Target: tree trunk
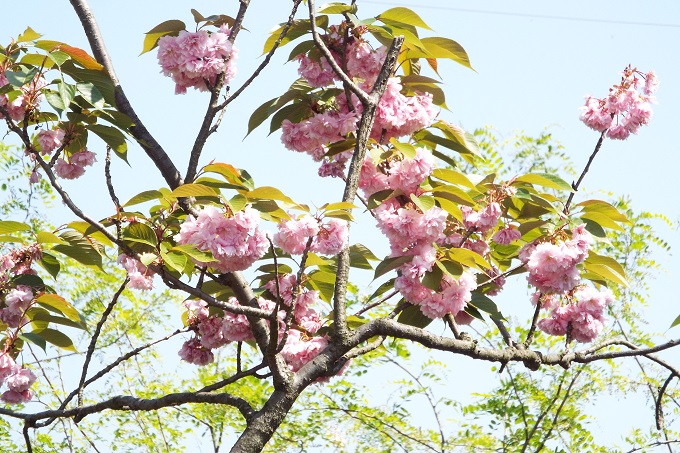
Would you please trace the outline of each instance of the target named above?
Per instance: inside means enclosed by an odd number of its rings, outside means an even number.
[[[266,444],[280,425],[296,400],[299,395],[299,391],[291,389],[287,391],[275,391],[261,410],[257,412],[249,422],[246,428],[232,448],[230,453],[252,453],[261,452]]]

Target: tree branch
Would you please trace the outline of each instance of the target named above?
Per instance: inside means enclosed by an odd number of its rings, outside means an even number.
[[[82,406],[84,385],[89,365],[96,346],[96,343],[102,328],[108,317],[117,303],[119,298],[129,281],[129,278],[126,278],[102,314],[93,334],[86,354],[81,376],[77,390],[78,400],[78,406]],[[69,401],[65,401],[66,405]]]
[[[115,88],[115,99],[117,109],[132,119],[133,124],[130,128],[130,132],[135,138],[158,169],[170,188],[174,189],[183,183],[180,173],[164,150],[146,128],[135,112],[124,92],[115,72],[110,56],[107,51],[99,28],[86,0],[69,0],[80,21],[96,60],[103,65]]]

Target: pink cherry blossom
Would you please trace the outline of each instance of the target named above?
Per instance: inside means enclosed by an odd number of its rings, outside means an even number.
[[[327,256],[335,256],[347,246],[349,237],[348,222],[344,220],[336,218],[331,218],[328,222],[322,225],[312,245],[311,251]]]
[[[38,134],[36,138],[37,141],[40,146],[40,151],[43,155],[47,155],[51,154],[54,150],[62,146],[65,134],[64,130],[60,129],[55,129],[53,130],[41,130]]]
[[[33,394],[31,390],[26,390],[22,392],[12,391],[14,390],[9,390],[0,395],[0,400],[6,403],[11,404],[20,404],[29,402],[32,398]]]
[[[15,373],[6,378],[5,382],[9,390],[14,391],[18,393],[22,393],[28,390],[33,383],[38,379],[33,372],[26,368],[21,368],[15,371]]]
[[[58,176],[64,179],[77,179],[85,173],[85,166],[91,166],[96,161],[95,154],[84,148],[80,151],[72,154],[69,158],[69,162],[62,158],[58,159],[54,166],[54,170],[57,175]]]
[[[516,240],[521,239],[521,233],[518,229],[510,227],[506,227],[499,230],[493,235],[492,240],[497,243],[501,245],[506,245],[510,244]]]
[[[649,123],[652,113],[651,105],[655,100],[652,95],[658,87],[658,80],[654,71],[644,74],[629,66],[623,71],[621,83],[610,88],[608,95],[602,99],[587,96],[585,106],[581,108],[582,112],[580,119],[589,127],[600,132],[606,132],[606,136],[611,139],[624,140],[632,134],[636,134],[641,126]],[[639,75],[646,81],[641,89]]]
[[[192,338],[184,343],[178,353],[182,360],[196,365],[203,366],[213,362],[214,360],[214,355],[211,350],[202,346],[200,340],[197,338]]]
[[[306,364],[317,356],[328,344],[327,338],[322,336],[309,338],[303,335],[299,330],[291,329],[288,333],[287,341],[282,350],[281,354],[288,364],[291,371],[296,372]]]
[[[435,164],[434,158],[431,152],[424,148],[416,148],[416,154],[412,159],[408,158],[395,162],[389,169],[389,175],[387,179],[390,188],[393,190],[399,189],[407,195],[415,193],[422,182],[431,174]]]
[[[210,251],[216,260],[207,264],[221,272],[230,272],[244,270],[251,266],[255,261],[263,256],[269,246],[264,232],[258,229],[259,213],[248,205],[245,209],[229,216],[212,206],[206,206],[198,212],[197,218],[190,214],[181,225],[179,234],[174,236],[178,244],[194,244],[199,251]]]
[[[482,209],[476,212],[468,206],[461,206],[461,211],[463,214],[463,220],[465,227],[469,230],[473,229],[481,233],[484,233],[497,225],[498,222],[502,213],[500,206],[497,202],[491,202]]]
[[[175,94],[185,94],[188,88],[194,88],[203,91],[209,90],[206,81],[212,86],[216,83],[218,75],[224,74],[224,83],[229,82],[236,74],[235,62],[237,58],[238,52],[234,45],[228,39],[230,31],[226,26],[222,26],[218,31],[210,33],[204,29],[196,32],[181,31],[178,36],[162,36],[158,42],[158,60],[163,74],[172,78],[176,85]]]
[[[278,232],[274,235],[273,240],[274,244],[279,247],[285,252],[294,255],[302,254],[306,247],[309,238],[315,237],[320,231],[319,221],[307,213],[283,222],[278,225]]]
[[[302,77],[313,87],[323,87],[333,85],[338,78],[325,57],[321,57],[317,60],[312,59],[304,54],[300,54],[295,57],[295,60],[299,62],[298,74]]]
[[[2,352],[0,355],[0,386],[4,382],[7,377],[14,373],[17,366],[13,358],[6,352]]]
[[[214,349],[226,345],[230,340],[224,337],[223,326],[224,322],[223,318],[216,316],[212,316],[197,324],[201,345],[208,349]]]
[[[153,278],[154,272],[136,259],[125,254],[121,254],[116,261],[124,267],[130,280],[128,286],[134,289],[149,290],[153,288]]]

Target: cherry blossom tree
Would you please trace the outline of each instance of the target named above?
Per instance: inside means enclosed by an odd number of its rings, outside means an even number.
[[[500,179],[501,169],[480,175],[484,154],[474,134],[440,118],[447,102],[439,85],[439,60],[448,59],[472,70],[466,51],[453,39],[428,35],[429,27],[414,11],[399,6],[360,20],[357,2],[322,5],[293,0],[290,15],[264,43],[262,64],[235,91],[228,86],[238,70],[238,38],[248,15],[249,1],[241,0],[235,13],[206,16],[193,9],[194,28],[175,18],[154,26],[143,39],[143,53],[155,53],[162,75],[173,79],[175,95],[203,91],[208,105],[183,173],[136,114],[119,81],[94,18],[85,0],[70,0],[91,45],[91,52],[43,37],[29,27],[0,53],[0,117],[31,163],[25,183],[52,190],[78,220],[56,229],[44,222],[0,220],[3,248],[0,260],[0,319],[4,336],[0,358],[1,401],[10,405],[33,401],[41,359],[28,366],[26,356],[33,346],[74,351],[73,331],[83,330],[89,345],[78,366],[79,384],[58,397],[58,404],[26,413],[9,406],[0,410],[5,417],[21,421],[27,451],[33,451],[31,436],[55,424],[119,410],[149,412],[196,403],[239,411],[242,430],[231,451],[262,451],[306,392],[383,356],[383,350],[410,344],[498,364],[501,372],[516,362],[536,373],[628,357],[652,360],[670,373],[662,388],[653,393],[658,413],[663,412],[663,396],[678,370],[653,354],[676,346],[680,339],[655,345],[634,343],[623,335],[609,335],[620,289],[628,286],[625,263],[605,244],[634,221],[614,204],[598,199],[575,200],[583,180],[605,142],[632,139],[650,120],[659,82],[654,72],[627,66],[602,98],[587,97],[580,119],[599,134],[590,159],[572,184],[553,172],[520,172]],[[308,154],[319,166],[317,177],[342,179],[343,191],[316,209],[286,195],[284,188],[257,184],[247,171],[227,162],[205,161],[204,146],[230,112],[230,103],[256,84],[276,51],[294,42],[289,60],[298,66],[299,77],[286,92],[259,105],[249,118],[249,133],[268,120],[286,150]],[[204,376],[205,384],[143,397],[130,393],[98,399],[94,387],[145,350],[179,334],[186,338],[178,353],[184,367],[208,367],[236,361],[233,374]],[[182,306],[184,315],[174,331],[126,350],[97,372],[90,364],[110,321],[131,289],[138,299]],[[141,147],[168,187],[148,188],[121,204],[110,159],[127,160],[128,144]],[[75,288],[66,269],[74,261],[95,271],[117,267],[126,277],[101,280],[109,286],[104,310],[94,311],[80,301],[66,296]],[[113,209],[105,219],[93,219],[69,197],[67,180],[87,178],[106,187]],[[535,307],[521,334],[510,330],[507,317],[513,309],[494,302],[508,279],[526,280],[534,294],[524,302]],[[389,255],[381,260],[365,245],[353,242],[350,230],[364,223],[389,243]],[[349,279],[350,268],[370,272],[381,284],[369,297],[357,298]],[[98,178],[87,170],[98,160],[105,160],[105,178]],[[245,387],[267,386],[257,399],[247,397]],[[476,324],[488,320],[490,328],[475,339]],[[435,322],[446,325],[445,334],[427,328]],[[140,304],[135,316],[147,316]]]

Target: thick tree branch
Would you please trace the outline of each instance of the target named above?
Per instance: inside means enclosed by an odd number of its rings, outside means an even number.
[[[209,86],[210,98],[207,109],[200,128],[191,151],[187,170],[185,178],[186,182],[190,183],[194,181],[200,157],[208,137],[214,132],[212,125],[215,117],[224,107],[219,104],[220,95],[224,86],[225,73],[220,73],[217,78],[214,86]],[[230,33],[228,40],[233,44],[241,28],[250,0],[241,0],[239,9]]]
[[[179,172],[168,155],[146,128],[135,112],[124,92],[116,74],[99,28],[86,0],[69,0],[79,18],[95,58],[105,69],[115,88],[115,99],[118,110],[128,116],[134,124],[130,128],[130,132],[136,139],[157,168],[171,189],[173,189],[184,183]]]
[[[396,65],[399,52],[403,43],[403,37],[396,37],[392,42],[382,67],[371,92],[366,101],[362,100],[363,110],[357,131],[356,144],[349,167],[342,201],[353,203],[357,192],[359,176],[367,151],[367,145],[374,122],[376,110],[381,97],[385,90],[388,80]],[[349,275],[350,262],[349,249],[345,248],[338,256],[336,279],[334,293],[334,340],[344,342],[350,336],[346,320],[346,291]],[[310,11],[313,11],[313,1],[310,1]]]

